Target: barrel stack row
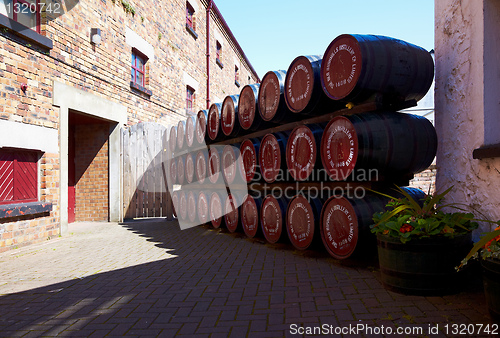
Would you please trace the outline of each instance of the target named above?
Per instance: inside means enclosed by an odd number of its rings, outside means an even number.
[[[175,155],[171,162],[169,175],[171,182],[184,186],[199,183],[199,189],[182,189],[173,194],[174,205],[180,219],[211,224],[217,228],[223,224],[232,232],[242,229],[249,238],[261,233],[270,244],[288,238],[297,249],[304,250],[321,238],[324,246],[334,258],[348,258],[365,239],[372,240],[368,230],[373,213],[384,210],[387,198],[368,192],[361,198],[338,196],[347,187],[365,187],[376,181],[381,188],[405,181],[412,175],[425,169],[433,162],[437,147],[437,136],[431,123],[425,118],[395,111],[396,107],[412,105],[425,96],[433,81],[434,67],[431,55],[422,48],[400,40],[381,36],[343,34],[334,39],[322,56],[299,56],[292,61],[287,71],[268,71],[260,84],[245,85],[238,94],[226,96],[222,103],[215,103],[170,130],[170,149]],[[240,182],[250,193],[238,195],[232,191],[228,198],[224,186]],[[424,192],[406,188],[414,197],[422,198]],[[276,194],[278,190],[287,190],[286,194]],[[305,188],[315,187],[313,194]]]

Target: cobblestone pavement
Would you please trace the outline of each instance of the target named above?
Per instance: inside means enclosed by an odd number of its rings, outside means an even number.
[[[410,336],[439,336],[452,335],[453,324],[477,324],[490,322],[481,288],[477,286],[466,292],[444,297],[428,297],[406,296],[387,291],[380,285],[377,264],[350,260],[339,262],[316,250],[297,252],[288,244],[269,245],[258,239],[247,239],[241,234],[232,234],[202,226],[180,231],[177,223],[160,220],[138,220],[124,224],[108,223],[78,223],[69,225],[70,235],[28,247],[0,254],[0,336],[15,337],[61,336],[66,337],[140,336],[261,337],[301,336],[293,333],[312,333],[322,327],[325,333],[345,332],[349,336],[354,328],[364,329],[351,336],[381,336],[376,333],[395,333],[398,329],[422,331]],[[439,328],[439,334],[432,335],[430,329]]]

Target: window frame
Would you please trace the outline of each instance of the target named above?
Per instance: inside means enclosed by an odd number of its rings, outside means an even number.
[[[186,85],[186,110],[189,111],[194,111],[195,92],[195,89],[188,85],[187,87]]]
[[[22,149],[0,148],[0,158],[4,158],[6,154],[11,155],[12,159],[10,162],[12,162],[12,199],[6,199],[0,200],[0,205],[19,204],[34,202],[38,202],[39,194],[38,184],[39,182],[39,164],[40,152],[31,150]],[[28,197],[23,199],[19,194],[19,189],[17,189],[21,177],[26,181],[29,175],[30,174],[33,180],[29,180],[30,185],[32,186],[32,190],[29,192]],[[29,156],[27,157],[33,161],[25,161],[31,163],[31,168],[28,168],[25,172],[19,162],[22,162],[23,156]],[[4,181],[0,181],[0,187],[4,187]],[[26,173],[30,170],[31,169],[30,173]],[[6,160],[1,162],[7,162]],[[1,175],[4,177],[7,175]]]
[[[235,85],[238,87],[240,87],[239,78],[239,68],[236,64],[235,67]]]
[[[188,2],[186,2],[186,23],[187,27],[195,31],[195,22],[194,18],[195,12],[194,7]]]
[[[23,0],[12,0],[12,18],[8,17],[18,23],[24,27],[26,27],[34,31],[39,34],[41,33],[41,13],[39,3],[35,0],[35,3],[30,3],[29,1]],[[33,13],[35,16],[36,23],[34,27],[32,28],[23,24],[22,23],[18,21],[18,11],[14,10],[15,7],[18,2],[20,7],[22,11],[23,5],[23,4],[27,5],[27,9],[28,7],[31,14],[31,9],[33,5],[35,8],[35,13]]]
[[[131,83],[138,85],[142,87],[145,87],[146,83],[146,63],[148,62],[148,58],[145,55],[135,48],[133,48],[131,53],[132,57],[131,67],[131,71],[134,72],[134,76],[135,77],[131,78]],[[138,56],[142,61],[142,70],[137,67],[137,60]],[[138,83],[137,80],[137,72],[138,72],[143,75],[142,76],[142,83]],[[135,59],[135,64],[134,62]]]

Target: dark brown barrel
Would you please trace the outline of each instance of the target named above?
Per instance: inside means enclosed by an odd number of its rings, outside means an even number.
[[[181,185],[185,183],[185,167],[186,159],[185,155],[182,155],[177,157],[177,183]]]
[[[383,196],[373,193],[367,193],[363,198],[331,197],[325,202],[321,211],[320,226],[320,231],[322,240],[325,247],[331,256],[338,259],[344,259],[349,257],[356,252],[362,252],[373,250],[376,245],[376,239],[375,235],[371,233],[369,227],[373,222],[372,218],[375,212],[383,212],[389,199]],[[402,188],[407,192],[417,201],[421,200],[426,195],[421,190],[410,188]],[[391,194],[398,197],[403,195]]]
[[[404,41],[384,36],[368,35],[353,35],[343,34],[333,40],[325,51],[321,67],[321,81],[325,94],[334,100],[342,100],[346,102],[360,103],[372,99],[376,99],[391,102],[405,101],[414,99],[418,101],[425,96],[432,83],[434,74],[434,65],[433,60],[429,52],[422,48]]]
[[[224,209],[225,213],[224,217],[226,226],[227,229],[232,233],[236,232],[241,225],[241,221],[239,213],[238,202],[237,198],[233,194],[229,194],[225,201],[225,205]]]
[[[282,122],[289,120],[293,120],[295,118],[288,108],[285,102],[285,86],[286,70],[279,70],[277,71],[270,71],[265,74],[260,85],[258,97],[258,102],[259,114],[263,121]]]
[[[200,223],[200,224],[204,224],[208,222],[209,221],[209,217],[208,198],[204,191],[200,191],[198,195],[197,205],[198,219]]]
[[[176,151],[177,145],[177,127],[175,126],[171,126],[169,132],[169,144],[171,152],[173,153]]]
[[[212,183],[221,183],[223,180],[221,172],[221,159],[222,155],[220,151],[220,147],[215,147],[211,146],[209,150],[208,167],[208,173],[209,181]]]
[[[318,151],[320,148],[324,126],[317,124],[312,125],[301,125],[293,129],[287,141],[286,154],[286,160],[288,171],[293,179],[300,181],[305,181],[310,177],[314,169],[321,169],[321,160]],[[313,179],[318,179],[317,177],[313,177]]]
[[[192,148],[195,143],[196,137],[196,121],[197,117],[193,115],[187,117],[186,121],[185,130],[185,137],[186,145],[188,148]]]
[[[171,195],[172,201],[172,203],[173,209],[172,209],[174,217],[178,217],[177,214],[177,209],[178,211],[180,207],[179,202],[179,192],[177,191],[173,191]]]
[[[240,133],[241,129],[239,121],[238,112],[238,103],[239,95],[230,95],[225,97],[222,105],[221,116],[221,128],[224,135],[228,137],[235,137]]]
[[[324,114],[342,108],[343,104],[332,100],[324,94],[321,84],[320,69],[321,71],[321,56],[312,55],[314,56],[299,56],[292,61],[287,72],[285,82],[285,101],[287,106],[293,113],[297,113],[309,115],[315,115]]]
[[[225,196],[225,193],[215,191],[211,193],[209,200],[209,216],[211,224],[215,228],[219,228],[224,221],[224,208],[222,196]]]
[[[272,195],[267,195],[263,200],[260,214],[261,226],[264,236],[269,243],[275,243],[284,240],[287,236],[284,227],[286,215],[286,211],[288,202],[284,197],[277,198]]]
[[[197,213],[197,201],[198,199],[193,190],[190,190],[187,194],[188,219],[190,223],[194,223],[197,219],[198,214]]]
[[[217,141],[223,138],[223,134],[220,127],[221,123],[221,113],[222,103],[213,103],[210,107],[208,112],[207,119],[207,131],[208,137],[211,142]]]
[[[245,197],[240,209],[241,209],[241,220],[243,229],[246,236],[250,238],[254,238],[261,230],[259,226],[260,215],[260,211],[262,204],[262,199],[259,197],[255,197],[249,194],[248,193]]]
[[[437,136],[434,128],[430,121],[423,117],[409,114],[392,112],[382,112],[380,113],[369,113],[347,116],[339,116],[332,119],[325,129],[321,143],[322,164],[333,180],[344,180],[352,174],[354,178],[362,174],[366,177],[370,174],[369,170],[376,170],[376,174],[384,178],[396,177],[425,170],[432,162],[437,152]]]
[[[177,129],[177,148],[178,150],[182,150],[184,148],[185,144],[185,132],[186,120],[182,120],[178,122]]]
[[[169,186],[176,184],[177,184],[177,159],[175,158],[171,158],[173,159],[168,160],[169,168],[169,177],[170,183],[169,181]]]
[[[258,109],[258,95],[260,84],[251,84],[249,85],[245,85],[240,92],[238,104],[238,113],[239,123],[242,129],[246,131],[251,130],[256,131],[262,128],[263,122]]]
[[[260,146],[261,140],[258,138],[244,140],[240,145],[240,154],[242,161],[238,163],[243,165],[239,166],[240,170],[240,174],[244,181],[248,183],[255,179],[258,167],[258,157]]]
[[[202,184],[204,183],[207,176],[208,160],[208,150],[206,149],[201,149],[196,153],[195,164],[195,177],[198,183]]]
[[[286,146],[289,132],[281,132],[283,133],[266,134],[262,139],[259,151],[259,166],[263,179],[268,183],[272,183],[277,180],[280,174],[284,177],[286,176]]]
[[[178,205],[179,205],[177,216],[178,215],[180,221],[187,221],[188,217],[188,209],[187,196],[185,191],[181,190],[178,191],[179,197],[179,201]]]
[[[312,199],[310,200],[300,193],[291,199],[288,204],[286,216],[286,226],[289,240],[296,249],[300,250],[304,250],[308,249],[316,238],[319,238],[319,223],[321,212],[323,202],[319,199]]]
[[[238,162],[241,162],[239,151],[239,144],[233,144],[224,146],[221,159],[222,172],[224,180],[227,184],[232,184],[238,179],[237,176],[239,168],[238,166]]]
[[[190,152],[185,155],[185,179],[187,184],[189,184],[193,183],[195,175],[195,160],[193,156],[193,153]]]
[[[201,145],[205,145],[208,137],[207,132],[207,128],[208,110],[201,110],[197,113],[196,124],[196,132],[195,130],[196,138],[196,142]]]

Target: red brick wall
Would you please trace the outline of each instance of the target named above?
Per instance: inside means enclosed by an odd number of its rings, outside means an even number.
[[[108,158],[108,151],[109,125],[94,124],[96,125],[79,125],[75,127],[75,148],[76,194],[75,221],[107,221],[109,212],[108,168],[109,163]]]

